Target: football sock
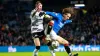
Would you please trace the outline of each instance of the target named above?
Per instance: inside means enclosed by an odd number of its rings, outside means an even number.
[[[70,50],[69,46],[64,46],[67,53],[70,54],[71,54],[71,50]]]
[[[35,49],[33,52],[33,56],[38,56],[38,49]]]
[[[36,46],[36,49],[34,49],[33,54],[33,56],[38,56],[38,52],[40,48],[40,46]]]

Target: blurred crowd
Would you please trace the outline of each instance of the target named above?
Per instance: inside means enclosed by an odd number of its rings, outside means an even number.
[[[33,44],[30,33],[30,19],[26,16],[28,15],[29,17],[28,12],[30,12],[32,9],[31,10],[32,6],[31,8],[32,5],[31,4],[33,3],[29,2],[20,2],[14,1],[16,2],[11,1],[13,2],[9,1],[11,2],[6,2],[0,5],[0,45],[3,46],[12,44],[15,45],[29,45]]]
[[[0,46],[16,45],[20,46],[33,45],[34,45],[34,43],[31,36],[30,27],[30,21],[29,16],[30,12],[32,9],[32,3],[30,2],[18,2],[14,1],[16,2],[9,2],[1,4],[0,5]],[[100,7],[94,7],[96,8],[91,8],[89,11],[89,9],[87,10],[83,8],[81,9],[77,9],[78,11],[77,15],[73,18],[73,22],[69,24],[66,24],[64,28],[62,28],[59,34],[61,36],[67,39],[70,43],[70,44],[81,45],[100,45]],[[42,42],[40,43],[43,45],[46,45],[42,43],[44,42]]]

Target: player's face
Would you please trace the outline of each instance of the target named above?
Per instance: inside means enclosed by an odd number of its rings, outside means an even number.
[[[39,3],[38,2],[37,7],[39,10],[42,10],[42,5],[43,4]]]
[[[71,14],[69,13],[65,13],[64,15],[63,13],[64,20],[66,20],[70,18],[71,16]]]

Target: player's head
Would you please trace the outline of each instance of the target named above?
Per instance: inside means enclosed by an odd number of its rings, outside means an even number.
[[[38,8],[40,10],[42,10],[42,3],[39,1],[37,1],[35,5],[37,9]]]
[[[74,15],[74,8],[70,7],[66,8],[65,7],[62,11],[63,16],[64,20],[66,20],[70,18],[70,17]]]

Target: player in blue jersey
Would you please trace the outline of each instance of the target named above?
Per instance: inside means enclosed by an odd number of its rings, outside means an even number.
[[[69,56],[78,56],[78,53],[77,53],[73,55],[72,55],[71,51],[69,47],[69,42],[60,36],[59,37],[58,33],[63,26],[68,23],[71,23],[73,21],[69,19],[71,18],[70,17],[74,15],[75,14],[74,11],[75,13],[74,8],[70,7],[67,8],[64,8],[62,11],[62,15],[61,13],[57,13],[46,11],[46,15],[47,14],[53,17],[54,24],[48,25],[51,26],[52,26],[52,30],[50,32],[50,36],[51,40],[55,40],[59,42],[61,44],[63,44],[65,49]],[[51,45],[50,47],[51,43],[50,41],[48,44],[48,45],[50,49],[50,51],[52,55],[53,56],[55,56],[55,53],[53,48],[52,47]]]

